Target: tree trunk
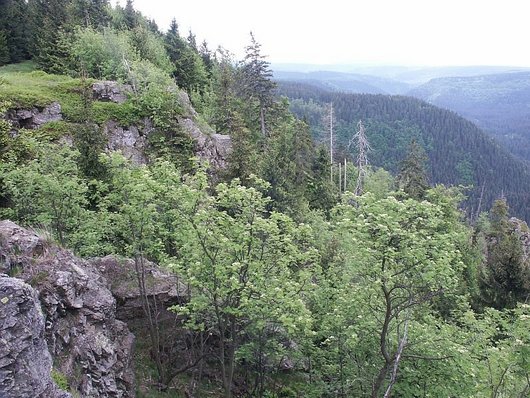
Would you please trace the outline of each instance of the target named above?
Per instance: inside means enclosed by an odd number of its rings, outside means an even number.
[[[262,135],[265,137],[267,135],[265,123],[265,111],[263,106],[261,106],[260,109],[260,119],[261,129]]]

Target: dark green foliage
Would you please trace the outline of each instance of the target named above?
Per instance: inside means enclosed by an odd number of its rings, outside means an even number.
[[[305,123],[294,120],[282,126],[276,131],[271,132],[271,137],[266,145],[266,153],[263,164],[262,177],[272,185],[267,193],[273,200],[273,207],[277,210],[290,215],[297,219],[301,219],[306,213],[308,206],[306,196],[308,189],[314,150],[308,127]]]
[[[309,180],[307,186],[307,196],[310,208],[323,210],[327,212],[332,208],[337,201],[338,192],[336,192],[336,187],[330,182],[330,165],[329,150],[324,146],[320,145],[316,150],[311,167],[312,176]]]
[[[106,26],[110,20],[107,10],[109,6],[109,0],[72,0],[72,4],[69,8],[70,11],[71,25],[97,28]]]
[[[124,18],[124,20],[126,28],[131,29],[135,28],[138,24],[138,16],[136,11],[134,8],[133,4],[133,0],[127,0],[126,5],[123,12]]]
[[[281,83],[279,92],[290,97],[292,111],[301,118],[306,118],[312,127],[313,136],[319,141],[325,140],[325,129],[322,125],[321,119],[326,105],[333,101],[336,118],[336,138],[339,146],[346,147],[352,133],[356,131],[356,123],[361,119],[365,125],[368,139],[371,145],[370,161],[374,166],[383,168],[397,174],[399,162],[404,156],[411,140],[415,139],[425,151],[429,159],[427,167],[433,184],[442,183],[448,185],[468,184],[471,180],[473,185],[467,193],[469,199],[464,203],[470,215],[477,209],[483,184],[485,186],[482,207],[487,208],[503,192],[511,204],[514,215],[530,220],[530,172],[527,166],[515,159],[470,122],[449,111],[438,108],[416,99],[407,97],[378,95],[333,93],[308,85],[297,83]]]
[[[490,213],[490,231],[486,234],[487,246],[487,256],[483,276],[481,281],[485,304],[499,309],[515,307],[517,302],[526,302],[530,294],[530,265],[525,255],[519,235],[514,226],[509,220],[507,200],[503,198],[495,201]]]
[[[225,131],[230,133],[232,149],[228,159],[228,166],[224,176],[228,181],[234,178],[240,178],[243,183],[247,183],[252,174],[257,174],[259,169],[258,164],[259,160],[258,143],[258,137],[254,134],[245,126],[242,118],[236,111],[232,111],[228,121],[229,125]]]
[[[82,90],[82,107],[81,111],[84,116],[83,124],[78,127],[74,135],[74,140],[76,147],[79,152],[79,156],[77,161],[79,169],[84,176],[89,180],[104,180],[107,172],[105,165],[100,161],[100,155],[104,152],[107,139],[103,133],[102,128],[95,124],[93,120],[93,102],[91,96],[91,86],[84,80]]]
[[[165,43],[169,58],[174,68],[172,74],[178,86],[190,93],[194,91],[199,91],[203,89],[206,83],[206,75],[202,61],[197,51],[192,48],[184,39],[180,37],[177,24],[174,18],[169,29],[165,36]]]
[[[23,0],[5,0],[0,3],[0,65],[10,63],[20,62],[29,58],[29,49],[30,29],[28,29],[29,21],[28,4]],[[7,57],[5,53],[7,49]]]
[[[9,47],[8,47],[6,34],[4,30],[0,30],[0,66],[6,65],[10,62]]]
[[[267,136],[267,114],[273,103],[273,99],[275,84],[272,80],[272,73],[269,63],[261,52],[261,46],[255,39],[251,31],[251,41],[250,45],[246,47],[246,56],[240,71],[241,75],[240,88],[242,95],[246,102],[248,120],[252,122],[258,123],[262,135]]]
[[[426,191],[429,187],[426,171],[426,163],[428,159],[423,149],[413,140],[410,145],[406,158],[401,163],[399,172],[396,179],[397,184],[399,189],[402,189],[409,197],[420,200],[424,197]]]

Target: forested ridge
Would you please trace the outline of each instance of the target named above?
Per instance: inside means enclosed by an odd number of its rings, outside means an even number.
[[[143,320],[128,325],[137,337],[134,363],[137,389],[124,395],[146,397],[527,397],[530,392],[530,233],[525,222],[511,217],[510,206],[523,217],[529,193],[527,172],[471,125],[454,114],[411,98],[331,93],[301,85],[280,88],[280,97],[258,40],[250,33],[245,59],[237,60],[225,49],[210,50],[207,43],[198,44],[192,31],[183,35],[175,19],[166,33],[134,9],[133,1],[112,8],[106,0],[7,0],[0,5],[0,71],[0,189],[0,217],[33,229],[48,243],[39,256],[53,256],[53,244],[87,259],[112,255],[130,259],[134,281],[129,288],[138,293]],[[151,265],[175,276],[175,289],[185,286],[189,296],[169,307],[170,320],[158,318],[161,311],[149,295]],[[109,148],[108,121],[124,129],[144,125],[145,161],[139,162]],[[231,149],[224,165],[216,168],[196,154],[199,143],[190,136],[189,124],[211,136],[210,128],[230,137]],[[57,356],[50,373],[58,386],[76,396],[84,388],[82,363],[64,363]],[[126,88],[124,99],[117,102],[93,98],[94,83],[111,80]],[[40,124],[19,121],[29,108],[40,110],[58,102],[62,118]],[[330,101],[334,106],[336,138],[332,162],[323,117]],[[21,272],[18,253],[4,253],[0,235],[0,263],[13,278]],[[31,278],[33,287],[50,289],[45,272]],[[439,184],[475,184],[475,190],[468,191]],[[483,191],[482,212],[475,207],[479,187]]]
[[[528,101],[530,76],[529,72],[510,72],[482,76],[441,78],[434,79],[412,90],[408,94],[457,112],[475,123],[494,137],[514,154],[525,160],[530,158],[529,152],[530,144],[528,134]]]
[[[365,123],[369,140],[372,144],[370,155],[372,164],[396,173],[399,162],[412,138],[416,139],[426,151],[429,159],[429,175],[431,183],[468,186],[468,214],[476,212],[481,196],[485,208],[489,208],[495,199],[503,195],[507,198],[514,214],[524,219],[530,218],[530,174],[527,165],[515,158],[472,123],[453,112],[436,107],[411,97],[362,94],[351,94],[331,92],[298,83],[281,82],[279,91],[290,98],[292,111],[299,117],[308,120],[317,141],[329,140],[327,128],[323,123],[331,102],[336,120],[336,140],[337,150],[343,149],[343,155],[350,159],[355,156],[354,148],[346,149],[360,119]]]

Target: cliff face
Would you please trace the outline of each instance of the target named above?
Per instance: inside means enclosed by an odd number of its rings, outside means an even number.
[[[179,101],[182,108],[182,114],[177,117],[176,123],[181,130],[192,138],[195,144],[195,152],[197,157],[202,160],[207,161],[214,170],[224,168],[231,149],[230,136],[217,134],[209,126],[199,122],[198,114],[193,108],[187,94],[181,91],[179,95]],[[100,126],[107,138],[107,151],[121,151],[125,157],[137,164],[144,164],[148,162],[147,152],[149,135],[155,131],[154,123],[148,118],[144,118],[139,123],[128,125],[121,124],[115,120],[107,120]],[[37,129],[49,122],[54,122],[63,120],[60,102],[53,102],[47,106],[28,108],[16,108],[8,110],[6,118],[12,125],[14,134],[19,128]],[[110,81],[95,82],[92,87],[92,97],[94,101],[109,102],[120,104],[125,102],[131,90],[129,86]]]
[[[40,307],[37,293],[32,287],[20,280],[0,274],[0,397],[11,398],[71,398],[70,394],[58,389],[51,377],[52,361],[45,338],[45,319]]]
[[[26,335],[39,346],[30,346],[44,356],[36,362],[24,359],[24,347],[12,345],[3,349],[8,352],[4,357],[17,359],[10,369],[13,374],[6,382],[16,386],[17,391],[29,391],[27,396],[14,393],[13,397],[39,397],[46,384],[44,374],[49,375],[51,360],[46,358],[52,357],[57,371],[65,375],[72,390],[76,391],[83,397],[135,397],[135,382],[132,361],[134,337],[125,323],[116,319],[116,301],[108,287],[107,282],[95,266],[76,257],[68,251],[59,248],[29,230],[24,229],[9,221],[0,221],[0,272],[12,274],[34,287],[36,296],[28,285],[23,284],[16,288],[19,293],[7,293],[13,296],[12,302],[18,305],[19,311],[28,315],[11,317],[2,322],[2,328],[13,324],[10,335],[22,338]],[[33,362],[39,366],[36,371],[42,382],[34,384],[23,373],[24,364]],[[43,311],[39,319],[38,311],[29,312],[23,308],[30,307],[39,303]],[[46,341],[34,340],[37,336],[44,337]],[[9,278],[4,276],[0,279],[5,283]],[[54,397],[45,394],[41,397]]]

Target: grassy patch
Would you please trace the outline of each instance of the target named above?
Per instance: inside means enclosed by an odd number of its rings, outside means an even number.
[[[10,73],[23,72],[27,73],[30,72],[37,70],[37,66],[35,62],[31,61],[24,61],[24,62],[13,64],[11,64],[0,67],[0,74],[3,73]]]
[[[29,61],[24,63],[8,65],[0,68],[0,97],[10,102],[12,106],[20,108],[43,107],[48,105],[55,101],[60,103],[64,120],[68,122],[78,123],[86,120],[86,109],[82,103],[83,85],[92,84],[95,80],[90,79],[84,80],[63,75],[55,75],[36,70],[33,62]],[[138,117],[132,105],[129,101],[123,104],[94,101],[93,106],[94,121],[98,124],[111,119],[128,126],[138,121]]]
[[[95,123],[100,124],[112,119],[122,125],[131,125],[139,122],[140,116],[134,107],[132,103],[128,101],[122,104],[119,104],[111,102],[102,102],[98,101],[93,103],[93,118]]]
[[[44,124],[38,129],[32,132],[31,132],[34,137],[40,140],[49,141],[54,141],[62,137],[67,134],[70,134],[76,131],[77,128],[76,125],[65,121],[53,121]]]
[[[65,375],[56,369],[52,367],[51,375],[52,379],[59,388],[60,389],[64,391],[69,391],[69,386],[68,381]]]

